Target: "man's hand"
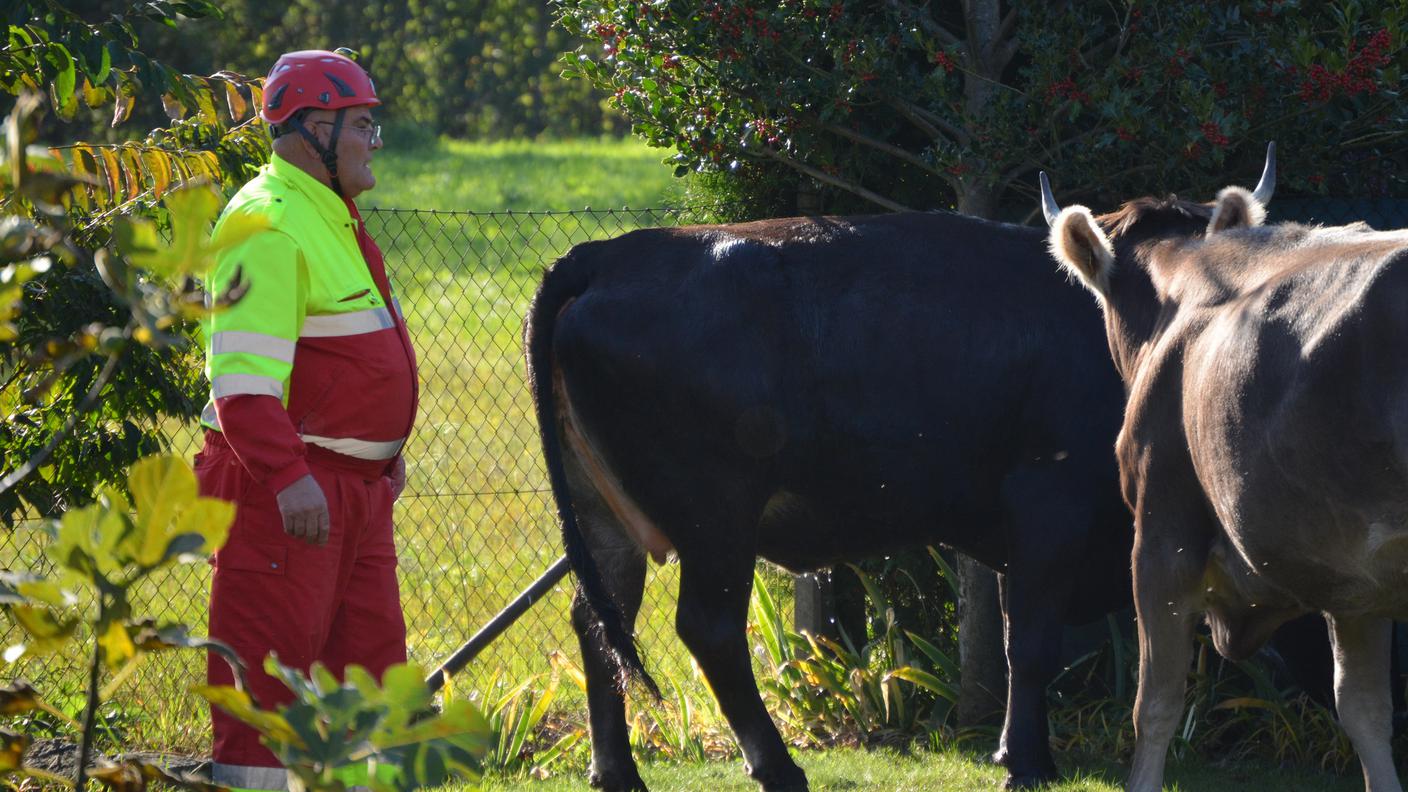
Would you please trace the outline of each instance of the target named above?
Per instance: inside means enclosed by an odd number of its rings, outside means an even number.
[[[313,476],[309,474],[287,486],[277,494],[277,501],[282,517],[285,532],[310,544],[325,545],[329,538],[330,517],[326,499],[323,492]]]
[[[404,457],[399,455],[393,461],[391,468],[387,475],[387,477],[390,482],[393,500],[397,499],[404,490],[406,483],[406,471]]]

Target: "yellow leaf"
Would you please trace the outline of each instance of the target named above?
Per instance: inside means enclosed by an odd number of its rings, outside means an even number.
[[[15,621],[22,627],[32,640],[25,648],[25,654],[46,654],[62,650],[66,644],[68,639],[76,630],[78,623],[76,619],[61,621],[48,609],[22,605],[15,605],[10,607],[10,612]]]
[[[243,120],[248,110],[248,105],[236,82],[228,80],[224,82],[227,106],[232,122],[237,124]]]
[[[142,191],[145,185],[144,171],[141,160],[139,149],[133,146],[123,146],[120,151],[120,157],[122,168],[126,181],[126,200],[135,199]]]
[[[179,511],[198,497],[198,485],[192,470],[184,460],[172,455],[142,457],[131,468],[128,475],[129,487],[137,514],[137,524],[140,529],[155,525],[166,526],[172,523]]]
[[[556,671],[567,675],[570,680],[581,690],[585,692],[587,688],[585,675],[581,668],[564,653],[558,650],[554,650],[549,655],[550,666]]]
[[[168,116],[173,121],[180,121],[186,116],[186,109],[176,96],[170,93],[164,93],[161,97],[161,101],[164,109]]]
[[[159,150],[147,150],[142,152],[142,160],[152,180],[154,198],[160,199],[169,188],[171,180],[171,169],[167,154]]]
[[[117,154],[111,146],[101,146],[97,149],[103,162],[108,194],[106,205],[113,205],[119,202],[123,187],[121,165]]]
[[[207,80],[197,80],[193,88],[196,97],[201,124],[213,126],[218,125],[218,118],[215,107],[215,95],[213,85]]]
[[[101,523],[107,516],[99,503],[68,511],[59,523],[54,540],[45,547],[45,554],[62,572],[86,580],[91,579],[92,572],[97,569],[97,549]]]
[[[128,475],[136,509],[134,540],[130,555],[139,566],[151,568],[163,564],[172,552],[171,543],[180,537],[191,535],[202,537],[201,544],[185,544],[178,556],[190,558],[211,552],[223,544],[234,515],[233,505],[217,499],[199,497],[197,483],[193,472],[185,460],[174,456],[154,456],[139,460]]]
[[[104,660],[110,668],[117,668],[130,659],[135,655],[136,650],[123,624],[115,621],[109,625],[106,631],[97,638],[98,644],[104,649]]]
[[[84,76],[83,78],[82,91],[84,101],[88,108],[93,109],[101,107],[110,97],[110,90],[103,86],[99,85],[95,85]]]
[[[74,598],[55,581],[40,579],[21,582],[15,586],[15,590],[24,597],[35,600],[51,606],[61,607],[71,603]]]
[[[31,738],[24,734],[18,734],[0,729],[0,775],[17,770],[21,767],[22,756],[31,742]]]

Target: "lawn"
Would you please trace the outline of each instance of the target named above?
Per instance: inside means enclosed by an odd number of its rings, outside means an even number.
[[[679,193],[679,183],[662,161],[668,152],[633,141],[602,140],[473,142],[444,139],[406,141],[417,145],[398,145],[397,133],[388,130],[386,145],[373,162],[379,185],[358,201],[364,207],[494,212],[507,210],[532,211],[658,207],[672,202]]]
[[[795,758],[807,774],[812,792],[987,792],[1001,787],[1004,772],[975,755],[954,751],[897,753],[885,750],[835,749],[796,753]],[[1354,792],[1364,787],[1359,773],[1335,775],[1250,764],[1221,767],[1200,762],[1171,762],[1165,788],[1177,792],[1340,792]],[[705,789],[715,792],[757,792],[758,786],[744,774],[741,760],[682,765],[660,763],[642,765],[641,774],[652,792],[692,792]],[[1052,792],[1118,792],[1128,767],[1093,758],[1074,762],[1062,762],[1067,777],[1046,789]],[[483,786],[485,792],[581,792],[588,788],[583,771],[558,773],[544,780],[517,780],[489,779]]]

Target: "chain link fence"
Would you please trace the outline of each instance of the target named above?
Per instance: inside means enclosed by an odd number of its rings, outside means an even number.
[[[421,403],[415,431],[406,448],[408,487],[395,510],[410,658],[431,670],[556,560],[562,553],[552,498],[542,463],[521,348],[522,318],[544,268],[576,243],[618,235],[634,228],[707,222],[713,213],[706,209],[674,209],[492,213],[380,209],[367,213],[367,225],[384,250],[420,361]],[[202,750],[209,740],[205,708],[184,691],[204,679],[204,658],[185,651],[152,657],[118,697],[155,720],[135,730],[138,742],[146,732],[173,744],[143,747]],[[571,578],[562,582],[456,679],[456,689],[480,689],[494,682],[512,684],[549,670],[548,654],[559,650],[576,661],[576,641],[568,618]],[[678,567],[652,565],[638,628],[649,666],[663,680],[697,680],[687,653],[672,632]],[[189,625],[203,633],[209,581],[209,567],[191,564],[152,581],[138,592],[132,612]],[[1271,219],[1334,224],[1363,220],[1380,229],[1408,227],[1408,201],[1314,200],[1275,201]],[[6,674],[29,677],[51,700],[76,701],[82,694],[84,658],[61,656],[23,663]],[[23,530],[0,537],[0,566],[38,563],[41,535]],[[189,458],[200,442],[193,426],[174,431],[174,447]],[[782,602],[791,602],[789,577],[769,570],[764,575]],[[0,624],[0,647],[20,640],[17,630]]]
[[[710,208],[541,212],[460,212],[378,209],[367,212],[366,225],[383,250],[418,355],[421,383],[420,413],[406,449],[408,484],[395,509],[401,584],[410,659],[432,670],[562,555],[555,509],[543,464],[521,346],[522,319],[544,269],[576,243],[615,236],[635,228],[707,222],[715,213]],[[575,662],[579,653],[568,615],[573,582],[568,577],[455,679],[457,690],[514,684],[549,670],[548,654],[559,650]],[[208,742],[205,709],[184,690],[204,680],[204,658],[193,652],[152,655],[116,698],[167,722],[133,724],[138,737],[147,730],[179,745],[146,747],[200,749]],[[690,680],[695,677],[686,651],[672,632],[677,566],[652,566],[637,629],[650,667],[665,679]],[[195,633],[204,633],[210,569],[200,564],[180,567],[141,586],[133,601],[133,613],[190,625]],[[78,701],[82,694],[85,657],[63,655],[25,661],[6,674],[29,678],[53,701]],[[0,537],[0,566],[41,567],[42,533],[23,529]],[[184,425],[171,431],[174,450],[190,458],[200,446],[198,428]],[[20,641],[21,634],[8,624],[0,625],[0,647]],[[781,590],[787,577],[769,574]]]

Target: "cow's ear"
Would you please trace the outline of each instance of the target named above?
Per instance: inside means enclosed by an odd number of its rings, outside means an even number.
[[[1207,230],[1207,235],[1238,228],[1259,226],[1265,221],[1266,211],[1263,205],[1249,192],[1243,188],[1235,186],[1229,186],[1220,191],[1215,202],[1211,218]]]
[[[1072,205],[1063,209],[1051,225],[1049,245],[1052,254],[1065,268],[1099,296],[1103,298],[1108,292],[1110,275],[1114,266],[1114,254],[1111,242],[1095,221],[1090,211],[1084,206]]]

